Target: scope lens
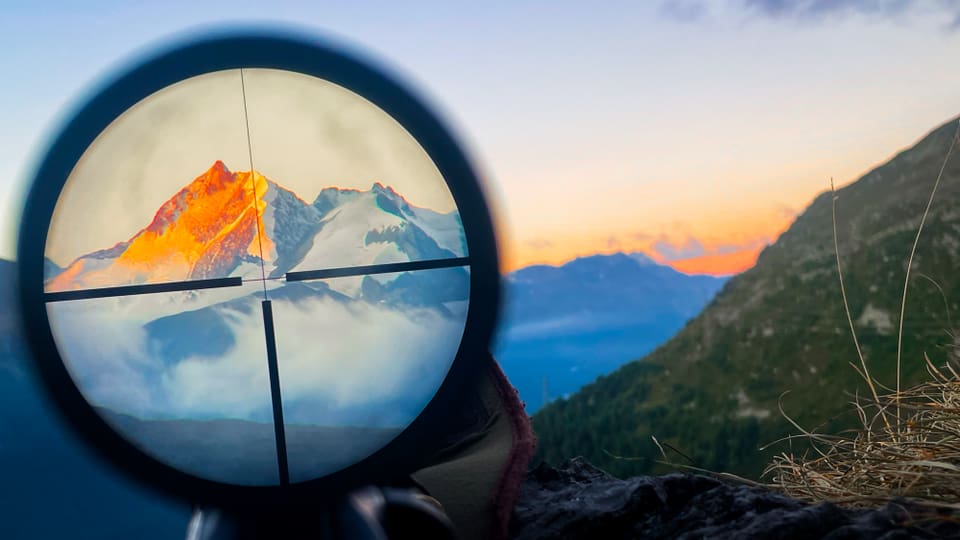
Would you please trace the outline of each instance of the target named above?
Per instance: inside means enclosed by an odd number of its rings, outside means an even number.
[[[187,79],[148,96],[113,121],[87,149],[68,177],[50,222],[45,250],[44,300],[56,346],[76,386],[104,420],[145,454],[194,476],[227,484],[265,486],[315,480],[357,463],[388,444],[416,418],[439,389],[455,359],[463,335],[470,293],[470,269],[465,233],[451,191],[428,153],[394,118],[355,92],[313,76],[276,69],[221,70]]]

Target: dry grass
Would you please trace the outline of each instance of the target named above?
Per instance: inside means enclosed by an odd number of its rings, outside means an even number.
[[[879,396],[878,400],[858,400],[853,402],[863,427],[847,435],[829,435],[807,432],[794,423],[803,434],[797,436],[811,441],[812,449],[801,455],[784,452],[774,458],[767,471],[775,485],[797,499],[813,502],[827,501],[855,506],[872,506],[895,497],[910,499],[922,504],[960,509],[960,380],[960,374],[950,365],[938,369],[927,359],[930,380],[912,388]],[[881,417],[893,422],[898,408],[903,418],[898,430],[888,430]]]
[[[786,451],[775,457],[764,473],[770,477],[773,485],[798,499],[813,502],[827,501],[852,506],[874,506],[896,498],[908,499],[917,505],[949,510],[956,516],[960,516],[960,370],[949,363],[938,368],[925,356],[929,380],[910,389],[901,389],[900,376],[903,324],[910,273],[918,241],[948,161],[960,137],[959,123],[920,222],[907,264],[901,308],[896,359],[897,377],[895,389],[886,389],[871,376],[860,348],[845,291],[836,231],[836,192],[833,199],[834,239],[842,298],[860,363],[851,365],[865,381],[870,391],[869,398],[855,397],[852,404],[860,420],[860,428],[838,435],[823,434],[804,430],[781,409],[781,413],[801,434],[786,438],[809,441],[809,449],[799,455]]]

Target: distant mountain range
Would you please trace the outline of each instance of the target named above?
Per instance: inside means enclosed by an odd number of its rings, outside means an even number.
[[[235,276],[257,278],[263,270],[267,277],[279,277],[290,271],[355,266],[465,256],[467,247],[458,212],[442,213],[413,206],[392,188],[376,183],[367,191],[331,187],[323,189],[312,204],[257,172],[231,172],[221,160],[217,162],[160,206],[150,223],[130,239],[78,257],[62,269],[53,261],[47,261],[46,289],[52,292],[78,289]]]
[[[532,266],[510,273],[505,280],[505,309],[495,353],[512,383],[517,387],[529,413],[534,413],[548,400],[566,395],[634,358],[650,351],[676,333],[712,299],[727,279],[702,275],[687,275],[655,262],[641,253],[627,254],[619,253],[578,258],[561,266]]]
[[[777,404],[782,394],[784,411],[808,429],[839,430],[856,424],[849,403],[853,394],[867,395],[865,385],[849,363],[859,363],[842,303],[835,258],[832,212],[833,195],[829,191],[818,196],[776,243],[763,250],[755,267],[730,279],[713,301],[675,336],[643,358],[601,378],[565,400],[556,400],[533,417],[542,458],[552,462],[579,455],[614,473],[624,475],[667,470],[653,463],[662,457],[651,436],[680,450],[687,458],[670,452],[672,460],[757,477],[774,452],[789,450],[785,445],[760,453],[757,447],[797,432],[780,415]],[[836,192],[838,239],[849,306],[871,374],[888,387],[894,386],[897,333],[906,264],[926,203],[957,129],[956,118],[926,135],[915,145]],[[904,321],[903,374],[905,384],[925,377],[924,353],[939,365],[956,355],[956,318],[960,311],[960,206],[960,156],[955,152],[948,163],[917,248]]]

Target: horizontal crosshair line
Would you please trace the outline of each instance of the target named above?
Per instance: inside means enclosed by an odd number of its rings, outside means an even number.
[[[277,281],[285,279],[285,277],[281,275],[282,276],[275,276],[263,278],[255,277],[249,277],[243,278],[243,283],[253,283],[262,282]]]
[[[98,288],[44,293],[45,302],[51,302],[136,295],[158,293],[241,286],[243,282],[242,278],[238,276],[222,278],[161,283]]]
[[[337,268],[294,272],[287,272],[286,281],[290,282],[376,274],[392,273],[466,266],[470,264],[469,257],[389,263],[374,265]]]
[[[280,277],[244,279],[238,276],[234,277],[122,286],[51,292],[44,293],[44,301],[53,302],[138,295],[171,292],[242,286],[245,282],[257,282],[284,279]],[[294,272],[288,272],[285,276],[286,282],[291,282],[342,277],[446,268],[468,266],[470,257],[453,258],[403,262]]]

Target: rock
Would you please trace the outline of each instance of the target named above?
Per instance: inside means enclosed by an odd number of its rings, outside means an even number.
[[[725,482],[711,477],[687,474],[637,477],[623,480],[611,476],[576,457],[556,469],[542,464],[527,474],[512,520],[511,535],[516,540],[568,538],[599,539],[637,538],[654,539],[730,538],[797,539],[824,538],[831,540],[933,538],[960,537],[960,523],[944,520],[923,520],[903,502],[893,502],[876,509],[845,509],[829,503],[814,505],[803,503],[769,489]],[[924,528],[909,525],[911,521],[925,523]]]

